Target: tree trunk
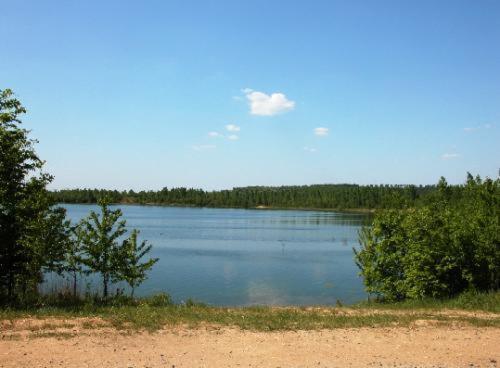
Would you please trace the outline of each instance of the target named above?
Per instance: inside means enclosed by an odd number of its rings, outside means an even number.
[[[76,271],[73,271],[73,296],[76,301],[77,287],[77,275]]]
[[[132,287],[131,290],[131,298],[135,297],[134,296],[135,287]]]
[[[108,282],[109,276],[106,274],[104,274],[103,277],[103,298],[106,300],[108,296]]]
[[[12,270],[9,271],[8,280],[8,301],[11,302],[12,302],[14,294],[13,296],[13,274]]]

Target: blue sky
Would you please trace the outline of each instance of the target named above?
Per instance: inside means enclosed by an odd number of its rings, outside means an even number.
[[[500,2],[495,0],[461,1],[156,1],[0,1],[0,88],[12,88],[29,110],[24,123],[40,141],[36,149],[47,162],[46,169],[56,176],[51,188],[96,187],[124,189],[153,189],[182,186],[218,189],[236,186],[329,183],[435,183],[442,174],[452,183],[463,182],[467,171],[496,178],[500,161]]]

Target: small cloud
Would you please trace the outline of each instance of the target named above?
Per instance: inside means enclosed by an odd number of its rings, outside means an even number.
[[[231,140],[235,141],[233,140],[238,140],[239,138],[239,136],[234,134],[227,136],[227,139]]]
[[[232,96],[232,99],[236,101],[241,101],[244,99],[240,96]]]
[[[208,133],[208,136],[214,138],[218,137],[222,137],[223,135],[215,131],[212,131]]]
[[[316,148],[307,147],[307,146],[303,148],[304,150],[305,151],[310,153],[314,153],[318,151],[317,150]]]
[[[460,154],[454,153],[445,153],[440,157],[444,160],[448,160],[455,159],[460,157]]]
[[[193,149],[197,151],[211,150],[216,148],[216,145],[193,145],[192,148]]]
[[[329,128],[322,127],[318,127],[314,129],[314,134],[317,136],[327,136],[329,133]]]
[[[467,127],[463,129],[466,132],[473,132],[484,129],[489,129],[493,128],[493,125],[491,124],[483,124],[485,125],[480,125],[473,127]]]
[[[245,87],[242,91],[246,96],[250,106],[250,112],[252,115],[267,116],[271,116],[286,112],[294,109],[295,105],[295,102],[288,99],[285,94],[277,92],[270,95],[262,92],[256,91]]]
[[[238,132],[240,131],[240,127],[236,125],[232,124],[229,124],[225,126],[227,131],[232,132]]]

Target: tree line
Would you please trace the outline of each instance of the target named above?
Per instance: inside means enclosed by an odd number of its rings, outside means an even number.
[[[96,203],[99,198],[106,195],[114,203],[151,204],[208,207],[254,208],[259,207],[286,208],[323,209],[369,209],[392,208],[405,208],[410,207],[431,201],[436,189],[435,185],[418,186],[414,185],[367,185],[341,184],[324,184],[320,185],[288,186],[275,187],[259,186],[233,188],[229,190],[211,191],[189,188],[164,188],[158,191],[123,191],[99,189],[67,189],[54,191],[50,193],[54,201],[61,203]],[[460,186],[455,189],[460,192]]]
[[[132,230],[131,235],[127,237],[126,223],[121,218],[122,214],[120,210],[110,210],[108,206],[109,200],[104,195],[99,201],[100,213],[91,211],[88,217],[73,225],[66,217],[65,210],[57,205],[46,187],[54,178],[43,171],[44,161],[39,158],[34,148],[37,141],[29,138],[29,131],[21,127],[20,116],[27,111],[9,89],[0,90],[0,304],[14,304],[23,303],[38,296],[38,287],[48,272],[71,275],[73,279],[73,291],[76,298],[76,281],[80,274],[98,273],[102,277],[104,301],[108,296],[108,287],[111,282],[126,281],[132,290],[146,278],[147,271],[156,263],[158,259],[141,260],[152,249],[150,244],[138,241],[138,230]]]

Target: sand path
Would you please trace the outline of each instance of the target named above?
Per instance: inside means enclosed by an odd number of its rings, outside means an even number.
[[[500,360],[500,328],[416,326],[409,328],[358,328],[315,331],[260,332],[244,331],[232,328],[209,327],[193,329],[181,327],[170,327],[154,333],[141,332],[125,333],[106,328],[82,329],[78,327],[53,334],[33,330],[15,335],[3,334],[0,343],[0,367],[227,367],[453,367],[498,367]]]

